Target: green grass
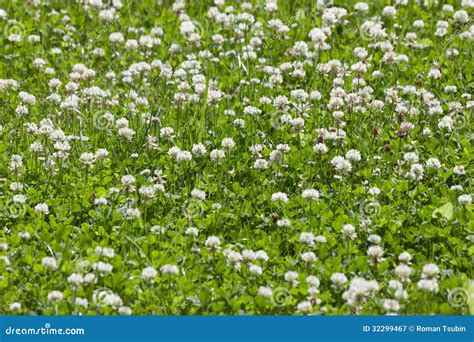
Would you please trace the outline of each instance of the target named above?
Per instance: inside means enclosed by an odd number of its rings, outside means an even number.
[[[348,11],[337,23],[327,23],[328,9],[318,8],[313,1],[279,1],[277,12],[269,14],[263,2],[251,1],[252,9],[242,9],[238,1],[228,1],[219,12],[232,5],[225,19],[215,21],[211,1],[190,1],[178,15],[171,1],[123,1],[109,22],[100,19],[99,12],[111,9],[110,3],[99,8],[72,1],[50,1],[46,4],[0,0],[0,59],[0,151],[3,162],[0,166],[0,314],[129,314],[175,314],[192,315],[223,314],[472,314],[473,207],[466,195],[472,195],[473,9],[453,3],[453,13],[433,1],[424,6],[412,2],[396,6],[397,14],[392,19],[381,14],[388,1],[370,3],[367,14],[354,11],[355,1],[335,1],[334,5]],[[352,150],[360,151],[361,161],[351,161],[351,170],[344,174],[330,162]],[[308,34],[312,29],[327,27],[327,49],[318,50]],[[188,16],[201,40],[199,46],[188,41],[179,29]],[[387,36],[371,37],[361,29],[379,18]],[[168,153],[175,147],[191,153],[192,159],[179,162]],[[394,268],[407,263],[412,272],[403,283]],[[305,189],[317,189],[320,198],[311,202],[301,196]],[[330,278],[335,273],[343,273],[348,280],[338,288]],[[370,246],[380,246],[384,252],[379,258],[367,255]],[[285,192],[288,203],[271,202],[273,193]],[[413,163],[423,167],[422,178],[409,175]],[[450,23],[443,37],[436,34],[438,21]],[[318,236],[314,244],[301,242],[302,232]],[[177,265],[177,276],[160,271],[164,265]],[[201,142],[206,148],[205,155],[198,157],[192,147]],[[111,272],[101,272],[94,266],[101,261],[112,266]],[[125,41],[113,43],[109,38],[113,32],[122,32]],[[123,119],[134,133],[128,141],[123,135]],[[210,236],[216,236],[222,241],[218,249],[209,247]],[[114,249],[109,257],[97,254],[97,246]],[[93,86],[104,90],[104,97],[87,95]],[[356,47],[366,48],[367,57],[360,59],[353,53]],[[232,138],[236,146],[227,150],[221,145],[224,138]],[[289,103],[280,110],[274,100],[285,95]],[[158,271],[150,280],[141,272],[149,266]],[[296,54],[294,46],[306,42],[307,54]],[[131,174],[135,181],[128,190],[121,178]],[[194,188],[206,193],[202,201],[190,195]],[[314,145],[325,142],[327,153],[315,153]],[[94,153],[91,168],[84,165],[85,153]],[[402,60],[386,64],[389,50]],[[361,60],[367,68],[359,73],[351,67]],[[214,149],[224,150],[224,159],[213,160]],[[268,260],[263,260],[246,250],[266,252]],[[303,261],[302,253],[314,252],[315,261]],[[255,169],[256,160],[265,159],[267,169]],[[103,161],[96,158],[99,148],[109,151]],[[138,49],[125,48],[127,40],[137,40]],[[93,76],[81,78],[72,71],[82,69]],[[299,89],[307,99],[298,100],[290,94]],[[146,47],[139,43],[143,40],[155,38],[154,46]],[[77,106],[68,106],[68,97],[77,95]],[[222,92],[219,101],[210,100],[214,90]],[[428,168],[429,158],[437,158],[439,166]],[[277,18],[287,28],[270,28]],[[51,78],[62,82],[56,90],[50,87]],[[438,79],[430,78],[432,68],[442,72]],[[57,153],[66,142],[71,146],[66,154]],[[146,198],[147,187],[156,187],[154,196]],[[197,227],[198,236],[186,234],[189,227]],[[402,252],[409,252],[412,260],[399,260]],[[414,20],[424,20],[424,28],[413,27]],[[430,273],[428,264],[436,264],[440,272]],[[377,281],[377,290],[360,280]],[[320,91],[321,99],[309,98],[312,91]],[[30,104],[21,91],[36,96]],[[217,33],[225,39],[221,45],[214,43]],[[6,86],[6,79],[17,80],[17,86]],[[464,10],[468,21],[456,22]],[[166,128],[173,128],[172,138],[166,139]],[[51,291],[59,291],[63,294],[55,301]],[[38,57],[45,61],[44,67],[35,66]],[[452,127],[439,126],[451,117]],[[456,86],[456,92],[446,92],[445,86]],[[307,281],[309,275],[317,276],[320,282]],[[288,271],[299,273],[294,282]],[[41,40],[33,43],[30,35],[37,35]],[[53,267],[44,256],[57,260]],[[448,56],[447,50],[456,50],[458,55]],[[260,112],[248,114],[251,105]],[[346,133],[333,140],[336,131]],[[37,206],[46,203],[47,213]],[[357,76],[366,84],[356,85]],[[50,100],[53,92],[60,100]],[[102,57],[93,51],[103,49]],[[418,160],[409,160],[413,152]],[[377,100],[384,108],[376,109]],[[178,101],[181,92],[186,100]]]

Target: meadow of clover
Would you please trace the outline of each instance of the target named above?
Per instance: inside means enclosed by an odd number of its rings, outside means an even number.
[[[474,1],[401,0],[372,2],[308,0],[213,1],[121,0],[0,0],[0,314],[149,315],[296,315],[474,314],[472,167],[474,135],[471,122],[474,105]]]

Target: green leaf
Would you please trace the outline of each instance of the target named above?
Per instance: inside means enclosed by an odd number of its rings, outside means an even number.
[[[439,216],[440,215],[448,220],[451,220],[453,216],[453,212],[454,208],[452,203],[450,202],[449,202],[438,208],[433,211],[432,216],[434,218],[438,218]]]

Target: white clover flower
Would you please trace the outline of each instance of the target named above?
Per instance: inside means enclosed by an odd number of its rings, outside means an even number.
[[[100,256],[104,256],[109,258],[113,258],[115,254],[115,252],[113,248],[112,248],[97,246],[95,249],[95,251],[96,255]]]
[[[84,281],[84,280],[83,276],[77,273],[72,273],[67,279],[68,283],[72,285],[73,287],[77,287],[81,285]]]
[[[25,231],[23,231],[18,233],[18,237],[23,240],[27,240],[30,239],[31,236],[29,232]]]
[[[302,197],[307,200],[312,201],[314,201],[319,199],[320,195],[319,191],[318,191],[314,189],[307,189],[302,192]]]
[[[13,170],[17,170],[21,168],[23,164],[23,160],[21,156],[19,155],[14,155],[11,157],[10,168]]]
[[[279,144],[276,146],[276,150],[277,150],[284,153],[287,152],[288,152],[292,149],[291,148],[288,144]]]
[[[12,182],[10,185],[10,190],[14,192],[19,191],[21,191],[23,188],[24,187],[22,183],[16,182]]]
[[[146,198],[151,198],[155,197],[155,191],[156,191],[154,187],[146,186],[141,186],[139,190],[140,195],[141,195]]]
[[[278,193],[273,193],[271,197],[271,201],[274,202],[288,203],[288,198],[286,194],[281,192],[276,192]]]
[[[446,129],[448,131],[452,131],[454,127],[454,123],[453,119],[449,116],[445,116],[439,121],[438,126],[438,128],[442,129]]]
[[[315,238],[315,236],[310,232],[303,232],[300,234],[299,241],[302,243],[304,243],[311,247],[314,246]]]
[[[258,290],[258,295],[267,298],[271,298],[273,294],[272,291],[273,290],[269,287],[264,286],[260,286]]]
[[[94,204],[97,205],[106,205],[108,204],[108,200],[107,199],[103,197],[99,197],[94,200]]]
[[[441,71],[438,69],[432,69],[428,72],[428,76],[429,78],[437,80],[437,79],[441,78]]]
[[[196,237],[197,235],[198,237],[199,231],[196,227],[190,227],[188,228],[187,228],[185,233],[188,235]]]
[[[121,315],[127,316],[132,315],[132,309],[128,306],[120,306],[117,310],[117,312]]]
[[[348,174],[351,170],[352,172],[352,166],[349,160],[347,160],[344,158],[340,156],[335,156],[331,161],[332,166],[340,173],[344,174]]]
[[[176,156],[176,161],[179,162],[185,162],[190,161],[192,160],[192,156],[191,152],[187,151],[179,151]]]
[[[297,272],[293,271],[288,271],[284,274],[284,278],[287,282],[291,283],[293,287],[296,287],[299,283],[298,279],[297,281],[299,275]]]
[[[20,311],[22,307],[21,303],[17,302],[14,302],[9,305],[9,310],[12,311]]]
[[[10,260],[7,256],[3,255],[1,255],[0,258],[0,260],[4,260],[2,261],[4,262],[6,266],[10,266],[11,264]]]
[[[263,159],[257,159],[252,167],[259,170],[264,170],[268,168],[269,166],[269,164],[267,160]]]
[[[263,262],[267,262],[269,259],[268,255],[267,254],[264,250],[259,250],[255,252],[255,259]]]
[[[132,220],[140,218],[141,212],[139,208],[126,208],[125,213],[124,211],[124,216],[126,220]]]
[[[277,226],[280,227],[289,227],[291,225],[291,221],[288,219],[282,219],[277,221]]]
[[[442,6],[442,11],[444,12],[451,13],[449,12],[454,12],[454,9],[452,5],[446,4]]]
[[[56,259],[53,257],[43,257],[41,261],[41,263],[44,267],[49,268],[53,270],[57,270],[58,267]]]
[[[425,278],[430,279],[435,277],[439,274],[440,270],[438,266],[432,263],[431,263],[424,265],[422,271],[422,278],[425,279]]]
[[[412,165],[411,166],[410,170],[406,175],[406,177],[410,179],[416,181],[421,181],[419,180],[423,179],[424,173],[424,167],[420,164],[416,163]]]
[[[61,301],[64,297],[63,293],[59,291],[55,290],[50,292],[49,292],[47,296],[47,300],[50,302],[56,302]]]
[[[25,103],[29,105],[34,105],[36,102],[36,97],[33,95],[23,91],[21,91],[18,93],[18,97]]]
[[[90,168],[92,167],[95,161],[95,155],[92,153],[89,152],[81,154],[81,155],[79,159],[80,161],[85,167]]]
[[[342,228],[343,238],[347,240],[355,240],[357,236],[356,231],[355,233],[355,228],[353,225],[349,224],[345,224]]]
[[[407,162],[413,164],[413,163],[417,163],[419,160],[419,155],[413,152],[407,152],[406,154],[405,152],[403,159]]]
[[[91,284],[95,283],[97,279],[97,278],[93,273],[89,273],[84,276],[84,283]]]
[[[194,156],[198,157],[202,157],[202,156],[206,155],[207,151],[206,147],[201,143],[197,143],[199,144],[193,144],[193,146],[191,152]]]
[[[166,264],[160,268],[160,272],[167,275],[177,275],[179,274],[179,270],[177,266],[176,265]]]
[[[303,261],[309,263],[309,262],[313,262],[317,260],[316,255],[312,252],[306,252],[301,254],[301,257]]]
[[[235,143],[233,139],[231,138],[224,138],[222,141],[221,145],[223,149],[229,150],[235,147]]]
[[[426,167],[429,169],[438,169],[442,166],[441,165],[440,161],[436,158],[429,158],[426,162]]]
[[[349,306],[354,307],[359,305],[375,292],[379,290],[379,286],[377,282],[373,280],[368,280],[361,278],[357,277],[352,279],[348,290],[343,293],[342,298],[346,301]]]
[[[306,279],[307,284],[313,287],[318,288],[320,284],[320,281],[318,277],[314,276],[308,276]]]
[[[382,239],[379,235],[375,234],[371,234],[370,236],[369,234],[368,241],[370,242],[377,245],[380,244],[380,243]]]
[[[193,189],[191,192],[191,197],[202,201],[206,199],[206,194],[205,192],[198,189]]]
[[[128,192],[132,192],[135,191],[135,187],[134,185],[136,181],[135,177],[134,177],[130,175],[126,175],[121,178],[121,182],[124,190]]]
[[[49,212],[49,208],[47,204],[45,203],[40,203],[36,205],[34,209],[35,209],[35,212],[45,215],[47,215]]]
[[[109,35],[109,40],[114,43],[120,43],[124,42],[124,37],[122,33],[118,32],[114,32]]]
[[[466,172],[465,167],[462,165],[458,165],[460,166],[455,166],[453,169],[453,173],[459,175],[464,175]]]
[[[108,274],[112,272],[113,266],[110,264],[100,261],[98,262],[93,264],[92,267],[95,270],[102,274]]]
[[[382,257],[384,252],[382,248],[380,246],[376,245],[372,246],[370,246],[367,251],[367,255],[370,257],[372,262],[377,263],[383,261]]]
[[[123,138],[128,141],[132,141],[134,134],[135,136],[135,131],[129,128],[120,128],[118,131],[118,133],[119,137]]]
[[[164,128],[160,129],[160,138],[164,139],[165,140],[172,140],[174,136],[173,137],[174,131],[173,127],[162,127]]]
[[[313,148],[314,152],[320,154],[324,154],[328,152],[328,150],[327,146],[323,143],[317,143]]]
[[[453,14],[453,20],[461,24],[464,24],[470,21],[469,15],[465,10],[461,10],[456,12]]]
[[[224,158],[225,156],[225,155],[224,151],[217,149],[213,149],[210,154],[210,158],[213,160],[218,161]]]
[[[394,271],[399,278],[401,282],[410,282],[410,280],[409,278],[412,272],[412,270],[410,266],[403,264],[401,264],[397,266]]]
[[[155,226],[150,227],[150,231],[151,233],[160,235],[161,234],[165,234],[167,230],[167,228],[162,226],[157,225],[153,225]]]
[[[321,100],[322,96],[320,92],[315,90],[310,93],[310,99],[314,101],[318,101]]]
[[[380,189],[376,187],[373,187],[369,189],[368,192],[371,196],[378,196],[381,192],[381,190]]]
[[[330,278],[331,281],[335,287],[341,287],[346,283],[348,279],[347,278],[343,273],[336,272],[332,274]]]
[[[261,275],[262,273],[263,272],[261,267],[257,265],[250,265],[249,268],[249,272],[254,275]]]
[[[297,306],[297,310],[303,313],[307,313],[311,311],[312,309],[312,304],[308,301],[302,301],[304,302],[300,302]]]
[[[383,303],[383,306],[386,311],[391,312],[398,312],[400,309],[401,308],[399,303],[397,300],[389,299],[385,299]]]
[[[102,300],[103,304],[111,307],[115,309],[116,309],[121,306],[122,306],[123,302],[119,295],[118,295],[114,293],[105,293],[107,294],[103,295]]]
[[[221,241],[218,237],[214,236],[209,236],[204,243],[206,247],[208,247],[211,251],[218,250],[219,250],[221,245]]]
[[[275,150],[271,152],[269,157],[271,162],[274,163],[278,163],[282,162],[282,161],[284,157],[284,153],[278,150]]]
[[[241,265],[241,263],[240,263],[243,259],[241,253],[228,249],[227,248],[224,252],[225,255],[228,263],[231,266],[237,269],[240,269]]]
[[[346,159],[350,161],[355,163],[360,161],[361,159],[361,155],[359,151],[357,150],[349,150],[346,154]]]
[[[256,259],[256,254],[255,252],[251,250],[246,249],[242,251],[242,256],[245,261],[249,261],[250,262]]]
[[[422,279],[418,281],[417,285],[418,289],[423,290],[421,291],[426,291],[435,293],[439,291],[439,287],[438,283],[436,279]]]
[[[88,304],[88,300],[84,298],[80,297],[76,297],[75,301],[74,302],[76,305],[84,308],[87,308],[89,303]]]
[[[388,284],[387,289],[394,293],[393,294],[396,298],[403,299],[407,299],[408,297],[408,293],[403,289],[403,285],[400,281],[396,280],[390,280]]]
[[[157,275],[158,273],[155,268],[154,268],[150,266],[145,268],[144,268],[141,273],[141,278],[147,281],[153,281],[153,280]]]
[[[463,194],[458,197],[458,200],[459,204],[464,205],[470,205],[472,202],[472,196],[467,194]]]
[[[320,43],[324,42],[327,38],[326,34],[325,33],[322,29],[318,28],[314,28],[309,32],[308,36],[313,43]]]
[[[406,252],[402,252],[399,256],[398,258],[399,260],[408,264],[409,264],[412,259],[412,255],[410,253]]]

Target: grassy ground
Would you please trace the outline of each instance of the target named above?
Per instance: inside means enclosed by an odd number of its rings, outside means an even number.
[[[277,314],[472,314],[473,205],[472,196],[473,22],[473,3],[466,0],[444,5],[431,1],[390,4],[385,1],[363,5],[354,1],[335,1],[331,6],[313,1],[246,2],[195,1],[186,3],[163,1],[0,1],[0,151],[3,162],[0,166],[0,313],[5,314]]]

